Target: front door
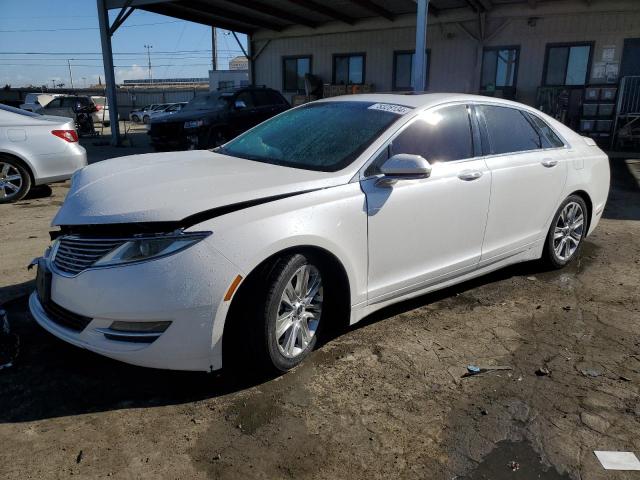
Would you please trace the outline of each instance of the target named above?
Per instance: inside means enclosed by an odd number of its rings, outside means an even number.
[[[423,113],[395,137],[389,146],[365,172],[361,185],[367,199],[369,263],[369,301],[374,303],[402,295],[471,271],[475,268],[479,261],[489,202],[491,177],[483,159],[474,158],[474,145],[469,112],[466,105],[453,105]],[[400,180],[392,186],[380,185],[379,167],[388,157],[400,153],[418,154],[427,159],[432,166],[431,177],[417,180]]]
[[[489,263],[519,253],[545,237],[552,217],[561,202],[561,195],[566,181],[569,153],[558,138],[550,139],[556,144],[546,144],[548,135],[543,135],[541,129],[534,127],[534,118],[518,109],[502,106],[481,105],[476,107],[484,121],[488,135],[486,148],[488,155],[485,159],[492,176],[491,199],[481,261]]]

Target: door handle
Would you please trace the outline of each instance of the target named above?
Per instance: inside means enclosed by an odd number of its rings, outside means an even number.
[[[541,161],[541,163],[544,167],[551,168],[557,165],[558,163],[558,161],[553,159],[545,159]]]
[[[465,181],[471,181],[476,180],[482,177],[483,173],[481,171],[477,170],[466,170],[464,171],[463,171],[458,174],[458,178]]]

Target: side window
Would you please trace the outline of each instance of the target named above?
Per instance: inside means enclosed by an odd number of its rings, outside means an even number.
[[[73,97],[64,97],[62,100],[62,107],[65,108],[74,108],[78,102],[78,99]]]
[[[431,163],[464,159],[473,157],[473,147],[471,126],[468,108],[464,105],[457,105],[440,109],[436,111],[428,111],[423,113],[407,128],[394,139],[391,145],[391,155],[403,153],[421,155]]]
[[[45,108],[60,108],[61,106],[61,99],[59,98],[57,99],[55,99],[48,103]]]
[[[540,136],[529,121],[521,111],[514,108],[482,105],[478,107],[484,116],[489,135],[490,143],[490,154],[500,154],[541,149],[542,147]]]
[[[244,91],[240,93],[239,93],[236,98],[237,101],[243,101],[245,104],[247,108],[251,108],[255,107],[253,97],[250,91]]]
[[[564,146],[563,142],[555,133],[544,120],[533,114],[528,114],[531,119],[540,131],[542,134],[543,148],[559,148]]]

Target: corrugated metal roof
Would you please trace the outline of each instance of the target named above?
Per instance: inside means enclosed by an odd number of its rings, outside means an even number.
[[[262,29],[267,29],[279,31],[294,25],[302,25],[314,27],[333,21],[354,24],[365,18],[382,17],[392,22],[396,16],[416,12],[416,0],[245,0],[238,2],[231,0],[196,0],[166,1],[142,0],[137,8],[195,22],[247,33]],[[489,11],[494,7],[509,4],[529,4],[554,2],[558,0],[430,0],[430,14],[436,16],[442,11],[454,9],[469,9],[475,12]],[[111,0],[110,4],[114,8],[127,0]]]

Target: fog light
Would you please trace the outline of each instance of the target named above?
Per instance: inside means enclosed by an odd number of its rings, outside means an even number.
[[[164,333],[171,323],[170,321],[141,322],[114,321],[109,328],[114,331],[123,332],[153,333]]]
[[[167,329],[171,323],[170,321],[131,322],[123,321],[114,321],[109,328],[98,328],[96,331],[103,334],[106,339],[124,342],[145,343],[152,343],[162,335]]]

